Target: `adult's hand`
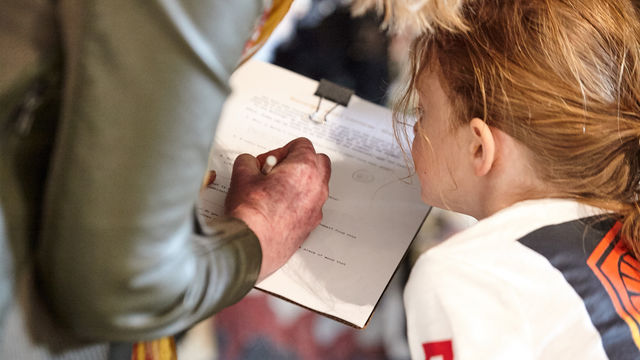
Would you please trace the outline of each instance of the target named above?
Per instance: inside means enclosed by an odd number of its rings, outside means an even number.
[[[299,247],[313,229],[319,225],[322,218],[322,207],[328,196],[328,183],[330,176],[330,159],[324,154],[317,154],[311,142],[305,138],[297,138],[283,147],[255,157],[248,154],[243,154],[237,157],[234,164],[230,187],[225,206],[228,215],[241,219],[254,231],[260,242],[263,254],[262,264],[259,276],[259,281],[281,267]],[[277,165],[266,175],[262,174],[261,168],[268,155],[274,155],[278,160]]]

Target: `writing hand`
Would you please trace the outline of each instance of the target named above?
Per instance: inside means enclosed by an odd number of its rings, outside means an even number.
[[[248,154],[239,155],[235,161],[230,186],[225,205],[227,214],[243,220],[257,236],[262,247],[263,257],[259,281],[281,267],[299,247],[313,229],[319,225],[322,218],[322,207],[328,196],[328,183],[331,171],[329,158],[324,154],[317,154],[311,142],[305,138],[297,138],[283,147],[255,157]],[[274,155],[278,160],[277,164],[268,175],[262,174],[261,168],[268,155]]]

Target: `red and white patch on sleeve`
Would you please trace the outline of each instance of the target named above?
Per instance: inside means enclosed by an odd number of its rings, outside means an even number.
[[[425,360],[453,360],[453,349],[451,340],[444,341],[424,343],[423,347],[425,354]]]

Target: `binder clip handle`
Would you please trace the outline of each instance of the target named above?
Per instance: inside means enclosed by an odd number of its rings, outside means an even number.
[[[309,119],[318,123],[324,123],[328,114],[335,109],[338,105],[347,106],[354,91],[325,79],[321,79],[314,95],[319,97],[318,103],[315,111],[309,115]],[[330,100],[336,104],[322,116],[319,112],[320,106],[323,99]]]

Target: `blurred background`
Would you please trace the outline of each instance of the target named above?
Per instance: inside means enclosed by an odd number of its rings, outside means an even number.
[[[410,358],[406,338],[402,292],[412,264],[421,253],[475,222],[470,217],[434,208],[415,239],[410,250],[381,299],[367,327],[361,331],[253,289],[244,299],[203,322],[188,332],[177,337],[179,360],[265,360],[376,359],[404,360]],[[381,19],[374,13],[355,18],[351,16],[347,0],[295,0],[290,11],[263,47],[253,58],[270,62],[316,80],[323,78],[354,90],[357,96],[384,106],[390,106],[401,71],[406,65],[409,44],[407,40],[399,36],[390,36],[381,29]]]

